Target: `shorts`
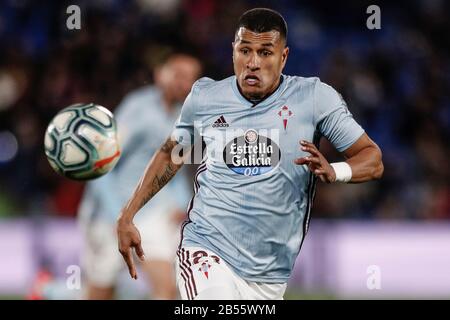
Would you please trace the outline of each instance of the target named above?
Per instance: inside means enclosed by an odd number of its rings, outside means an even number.
[[[126,264],[121,255],[118,249],[118,243],[116,231],[116,225],[108,221],[97,219],[96,220],[85,222],[81,224],[84,244],[81,259],[84,274],[89,282],[100,287],[109,287],[114,286],[119,275],[126,268]],[[172,215],[165,210],[152,210],[151,212],[145,211],[139,213],[136,217],[134,222],[140,233],[141,237],[141,243],[147,260],[153,260],[173,262],[179,241],[180,236],[179,227],[172,219]],[[139,261],[135,255],[135,262]]]
[[[199,247],[183,247],[177,251],[176,266],[177,287],[183,300],[283,300],[283,296],[286,290],[287,283],[269,283],[253,282],[245,280],[238,276],[217,254]]]

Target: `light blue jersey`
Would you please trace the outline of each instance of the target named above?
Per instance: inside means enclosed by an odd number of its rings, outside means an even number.
[[[84,219],[102,219],[115,222],[122,208],[126,203],[137,185],[150,159],[171,133],[175,121],[180,112],[179,108],[175,110],[173,114],[169,114],[164,107],[160,91],[155,86],[146,86],[128,94],[115,111],[115,118],[117,122],[118,132],[121,148],[121,157],[115,168],[106,175],[88,183],[84,195],[80,211]],[[155,207],[161,210],[173,208],[184,210],[191,196],[191,187],[183,169],[144,208],[143,212],[151,212]]]
[[[172,136],[184,147],[191,144],[197,130],[206,143],[206,156],[199,168],[194,181],[195,194],[189,205],[189,220],[183,225],[181,246],[203,247],[216,253],[225,260],[238,275],[249,281],[273,283],[287,282],[308,228],[315,188],[316,179],[305,165],[295,165],[294,159],[308,155],[300,149],[299,140],[313,141],[317,145],[321,136],[327,138],[338,151],[345,151],[365,132],[355,121],[342,98],[333,88],[323,83],[317,78],[306,78],[283,75],[281,83],[274,93],[256,105],[244,98],[238,88],[235,75],[218,82],[204,77],[196,82],[184,104]]]

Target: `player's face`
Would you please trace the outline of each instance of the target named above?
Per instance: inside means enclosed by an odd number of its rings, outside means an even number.
[[[163,87],[166,94],[170,96],[170,100],[177,102],[183,102],[190,91],[193,84],[199,77],[201,68],[199,62],[195,59],[189,56],[180,55],[169,60],[159,71],[157,75],[157,81],[159,85]]]
[[[233,59],[234,71],[239,85],[244,96],[250,99],[261,99],[275,90],[279,83],[281,74],[286,62],[289,50],[285,45],[285,40],[281,38],[279,31],[273,31],[261,33],[256,33],[242,27],[237,31],[233,47]]]

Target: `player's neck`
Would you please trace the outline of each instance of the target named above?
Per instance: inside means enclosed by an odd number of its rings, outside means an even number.
[[[269,97],[276,91],[277,91],[279,87],[283,81],[283,77],[281,74],[280,77],[276,84],[275,84],[273,89],[269,91],[270,92],[264,95],[264,96],[260,98],[256,98],[245,95],[241,89],[238,82],[236,80],[237,87],[241,95],[247,100],[253,104],[253,106],[255,106],[265,100]]]
[[[171,114],[175,111],[176,101],[166,94],[163,94],[162,97],[163,104],[164,106],[164,110],[167,112],[165,113]]]

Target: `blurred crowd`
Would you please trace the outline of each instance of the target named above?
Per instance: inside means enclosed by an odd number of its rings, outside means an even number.
[[[366,25],[368,2],[360,1],[286,1],[152,0],[41,1],[21,0],[0,1],[0,216],[75,215],[84,184],[59,177],[48,165],[43,149],[43,137],[47,124],[59,110],[76,102],[95,102],[113,110],[128,91],[152,82],[152,69],[169,51],[184,51],[197,55],[203,62],[206,76],[219,79],[232,75],[231,45],[235,25],[240,14],[252,7],[267,6],[280,11],[285,17],[289,26],[288,44],[291,50],[285,73],[304,76],[318,76],[341,93],[355,117],[382,149],[385,168],[383,180],[362,185],[339,186],[319,184],[313,213],[315,217],[382,219],[431,219],[450,218],[449,158],[450,108],[450,81],[449,2],[443,1],[377,2],[381,10],[381,30],[369,30]],[[66,7],[77,3],[81,9],[81,30],[68,30]],[[338,159],[338,154],[325,141],[320,147],[330,160]]]

